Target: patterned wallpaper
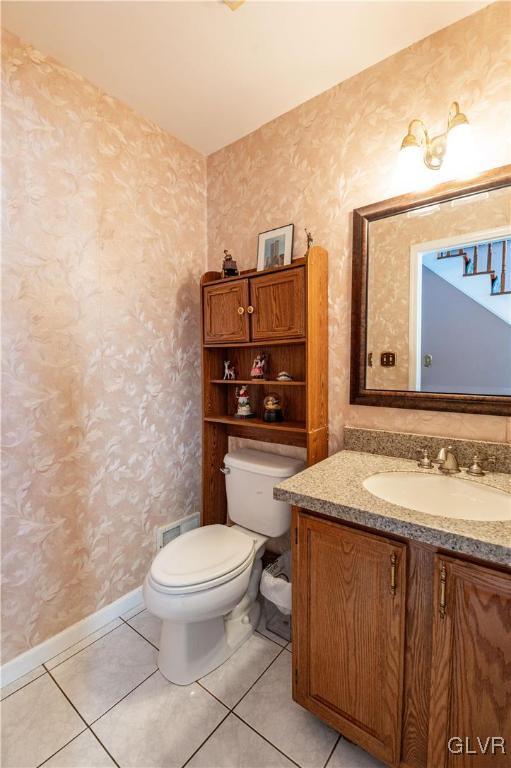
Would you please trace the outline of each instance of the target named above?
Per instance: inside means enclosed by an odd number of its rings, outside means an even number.
[[[3,379],[5,410],[3,418],[3,658],[5,662],[141,584],[152,554],[154,525],[193,512],[198,507],[200,424],[198,280],[204,267],[206,240],[206,161],[201,156],[80,77],[6,32],[3,36],[4,219],[3,226]],[[511,161],[509,137],[510,4],[496,4],[378,64],[277,119],[208,159],[209,267],[219,269],[223,248],[231,247],[241,267],[255,266],[257,233],[293,221],[297,231],[295,256],[304,252],[303,226],[330,251],[330,383],[331,451],[340,447],[343,424],[504,440],[511,437],[511,424],[502,418],[349,407],[348,393],[351,209],[387,197],[398,145],[410,117],[419,115],[441,128],[451,99],[458,98],[477,132],[485,168]]]
[[[304,226],[312,231],[316,244],[324,245],[329,251],[330,451],[341,447],[343,424],[500,441],[511,440],[511,418],[354,406],[349,406],[349,377],[352,209],[391,197],[396,191],[392,184],[398,149],[411,117],[422,117],[434,132],[443,130],[451,101],[456,98],[472,123],[482,169],[511,162],[511,86],[511,3],[496,3],[417,43],[318,96],[208,158],[208,267],[219,269],[223,248],[230,248],[243,269],[256,266],[257,233],[294,221],[295,227],[295,257],[305,252]]]
[[[409,389],[409,344],[410,252],[411,246],[436,240],[511,225],[511,188],[497,190],[465,200],[461,206],[453,206],[449,203],[442,203],[438,209],[426,216],[411,216],[407,213],[371,222],[369,226],[370,252],[370,262],[368,288],[368,351],[373,351],[374,365],[367,369],[366,383],[369,388],[382,389]],[[396,367],[386,368],[379,365],[379,356],[383,350],[393,350],[396,354]],[[488,275],[477,280],[484,280],[489,292],[490,282]],[[459,259],[459,276],[463,271],[463,261]]]
[[[198,282],[205,265],[206,211],[205,158],[69,70],[6,32],[3,38],[4,221],[3,226],[3,389],[5,408],[3,420],[2,617],[4,662],[142,584],[153,553],[153,527],[199,510],[200,403],[200,371]]]

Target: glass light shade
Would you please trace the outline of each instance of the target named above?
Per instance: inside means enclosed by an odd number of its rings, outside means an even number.
[[[396,193],[418,190],[423,188],[428,185],[429,181],[426,167],[424,163],[424,152],[422,148],[416,145],[410,145],[401,148],[398,156],[396,169],[393,186]]]
[[[447,135],[446,150],[443,166],[443,175],[445,179],[462,179],[469,178],[477,174],[478,170],[478,166],[475,146],[471,126],[467,123],[460,123],[449,130]]]

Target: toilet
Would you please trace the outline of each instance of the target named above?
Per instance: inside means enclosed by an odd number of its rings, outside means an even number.
[[[144,596],[147,609],[162,620],[158,666],[163,675],[174,684],[185,685],[194,682],[222,664],[253,633],[259,621],[260,605],[257,599],[262,568],[261,560],[267,539],[280,536],[289,530],[291,515],[290,505],[273,500],[273,486],[304,469],[304,463],[299,459],[246,449],[242,449],[226,454],[222,471],[225,475],[228,515],[234,525],[209,525],[186,532],[165,546],[155,557],[144,583]]]

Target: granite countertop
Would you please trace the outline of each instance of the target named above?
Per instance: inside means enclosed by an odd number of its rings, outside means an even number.
[[[360,524],[383,532],[397,535],[452,551],[471,555],[487,561],[511,566],[511,521],[488,522],[453,519],[428,514],[409,509],[378,498],[363,487],[363,480],[376,473],[402,471],[411,471],[423,474],[438,474],[438,469],[426,470],[417,467],[417,461],[346,450],[338,453],[277,485],[274,490],[274,498],[334,518]],[[475,478],[462,472],[458,477],[505,491],[511,494],[511,475],[502,473],[488,473],[483,477]]]

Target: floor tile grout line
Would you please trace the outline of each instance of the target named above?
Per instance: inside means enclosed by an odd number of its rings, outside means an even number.
[[[39,675],[23,685],[18,688],[14,691],[6,695],[0,699],[1,702],[5,701],[12,696],[25,688],[29,685],[35,682],[49,672],[43,664],[39,665],[45,670]]]
[[[284,649],[280,645],[281,650],[272,660],[265,668],[263,671],[243,694],[236,702],[232,707],[229,706],[217,696],[208,689],[205,684],[200,681],[204,680],[207,675],[194,682],[196,683],[204,690],[223,705],[231,711],[233,711],[258,681],[266,672],[276,660]]]
[[[134,627],[130,624],[129,625],[129,620],[126,620],[122,619],[123,622],[131,629],[135,632],[159,652],[159,648],[151,641],[140,632]]]
[[[147,609],[144,604],[144,606],[135,614],[134,614],[127,619],[124,618],[124,615],[121,615],[117,618],[119,618],[123,621],[128,621],[134,618]]]
[[[52,670],[57,668],[81,652],[85,650],[117,630],[118,629],[123,626],[122,622],[115,627],[110,630],[73,653],[51,668],[51,670],[46,665],[61,654],[57,654],[44,662],[42,665],[48,673]],[[66,651],[73,647],[71,645],[68,649],[64,649],[61,653],[65,653]]]
[[[49,670],[46,671],[49,677],[53,682],[83,723],[85,727],[82,731],[65,744],[58,750],[44,761],[45,762],[58,753],[61,749],[87,730],[89,729],[89,726],[85,719],[62,688],[55,679]]]
[[[81,731],[68,741],[61,747],[54,752],[41,763],[37,764],[36,768],[41,768],[50,760],[56,755],[73,742],[80,736],[90,729],[86,728]]]
[[[134,691],[142,685],[154,675],[160,671],[157,667],[156,669],[127,693],[123,696],[99,716],[92,721],[89,725],[90,729],[95,724],[125,699]]]
[[[89,726],[89,729],[93,736],[94,737],[109,756],[117,768],[121,768],[119,764],[111,753],[104,744],[96,733]]]
[[[326,761],[323,768],[327,768],[328,764],[330,761],[342,737],[342,734],[338,733],[338,737],[335,742],[329,755],[328,756]]]
[[[195,750],[187,759],[181,766],[181,768],[185,768],[188,764],[193,758],[207,742],[229,716],[232,713],[229,709],[225,715],[217,725],[205,739],[201,743]]]
[[[298,763],[281,749],[274,744],[254,727],[240,716],[236,712],[232,711],[232,715],[249,728],[267,743],[281,754],[287,759],[299,768],[302,768],[299,763]]]
[[[285,649],[281,647],[280,651],[265,669],[245,692],[232,708],[232,712],[236,708],[254,687],[257,683],[276,661],[280,656]]]
[[[199,680],[195,681],[196,684],[201,687],[201,689],[211,696],[230,711],[232,711],[232,708],[228,707],[225,703],[208,689],[201,683],[199,678]]]
[[[265,638],[265,639],[269,640],[281,648],[286,648],[290,641],[285,641],[286,645],[283,645],[275,640],[256,629],[256,630],[253,631],[260,636]]]

